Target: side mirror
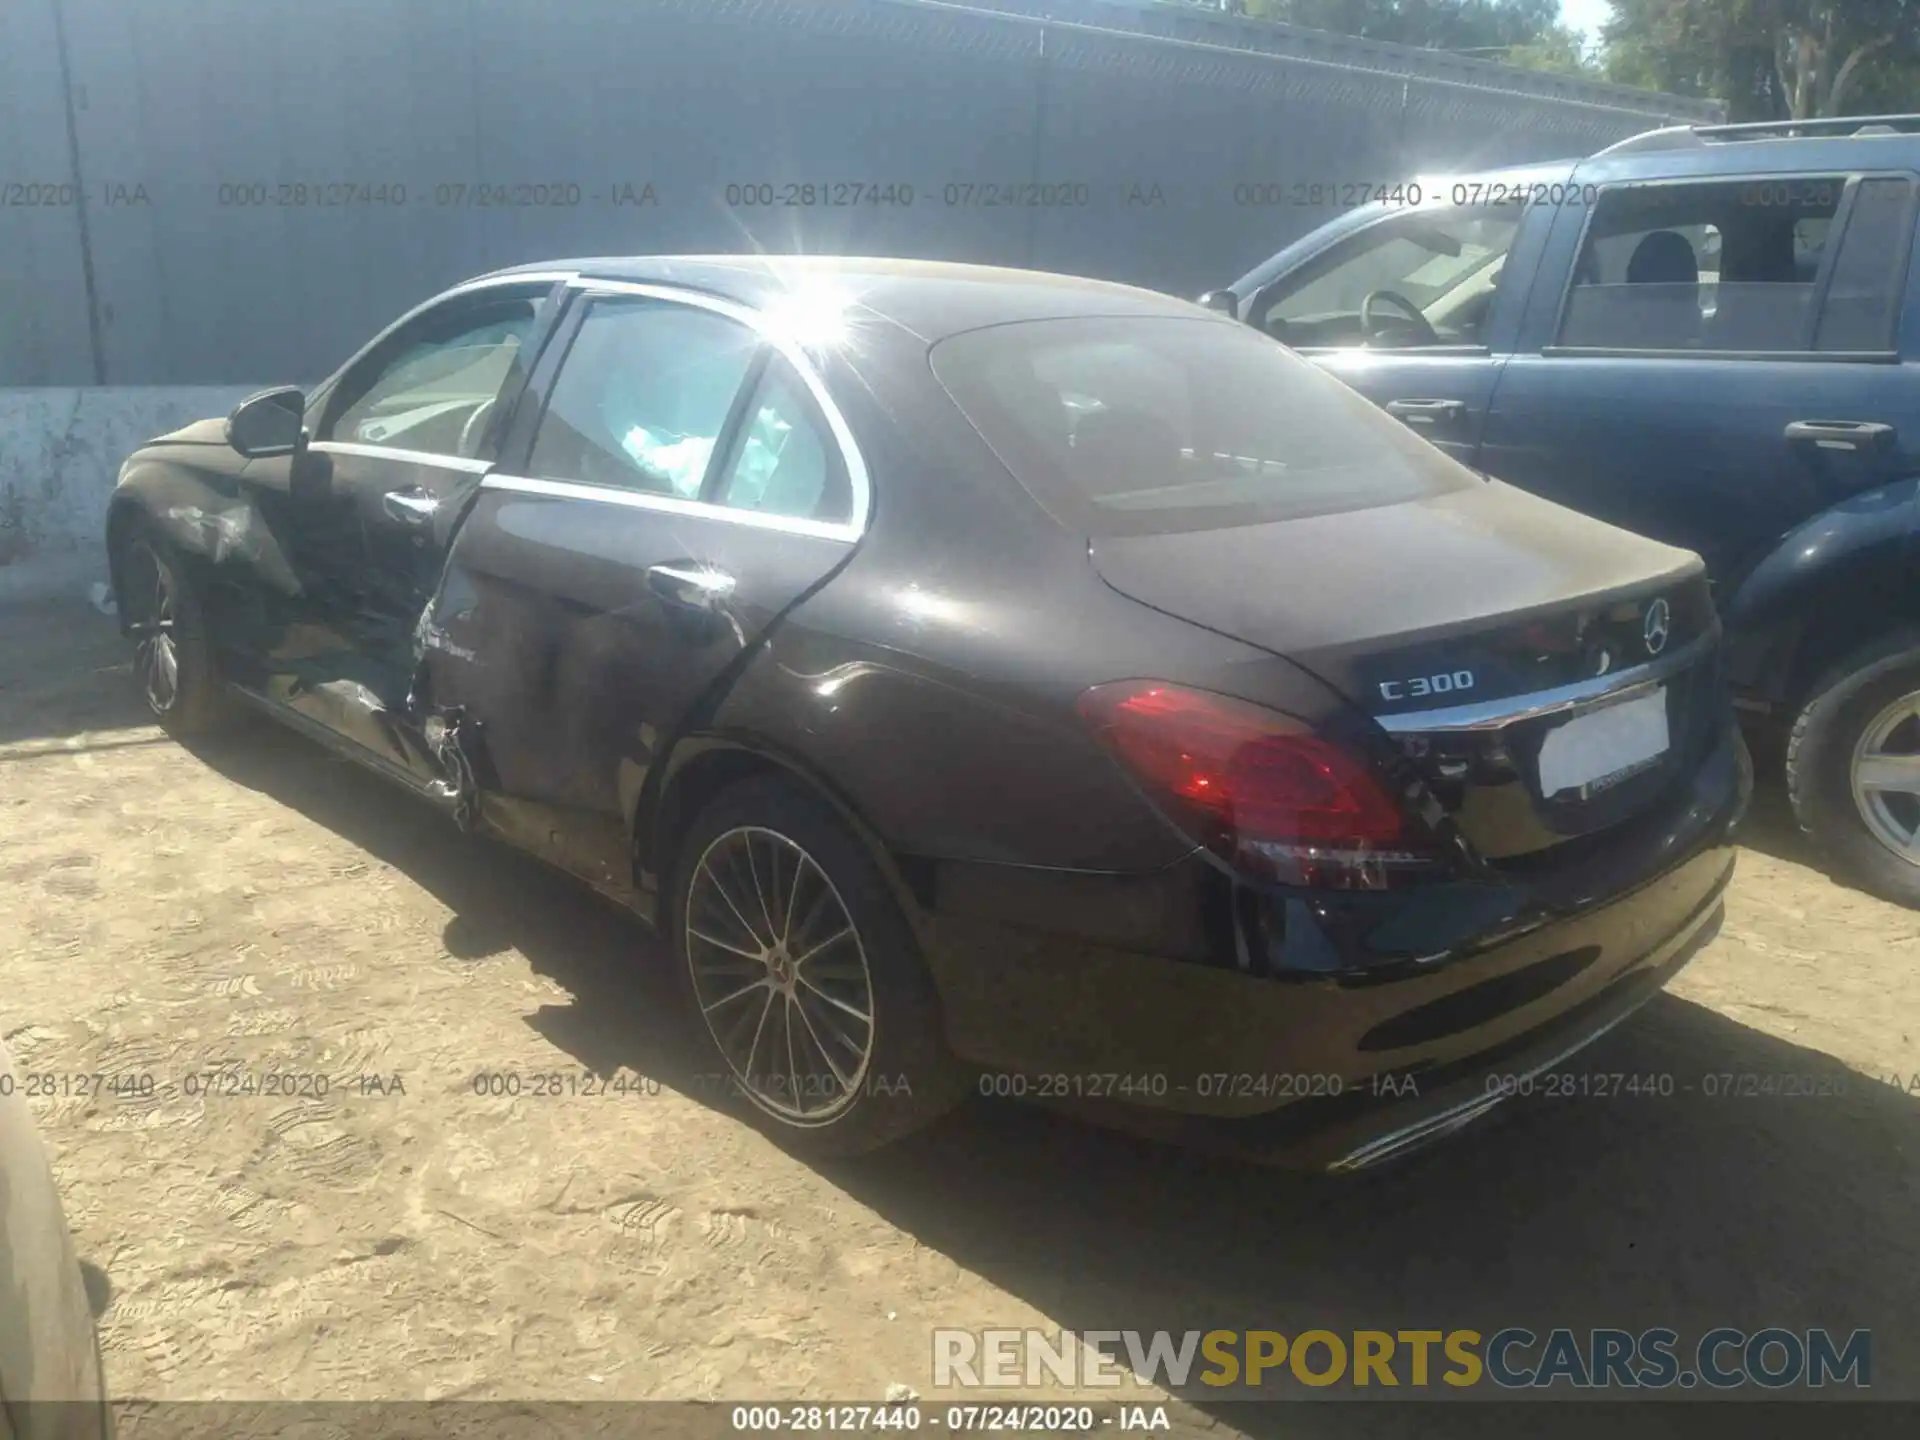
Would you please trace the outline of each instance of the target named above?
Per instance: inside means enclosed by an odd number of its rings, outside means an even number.
[[[228,417],[225,430],[226,442],[242,456],[251,459],[298,454],[307,441],[303,423],[305,396],[297,386],[256,392],[241,402]]]
[[[1239,318],[1239,299],[1231,289],[1216,289],[1205,293],[1200,298],[1198,303],[1206,308],[1233,318]]]

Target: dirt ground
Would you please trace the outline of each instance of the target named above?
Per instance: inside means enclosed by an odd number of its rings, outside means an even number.
[[[898,1382],[929,1396],[934,1325],[1128,1329],[1670,1326],[1691,1337],[1715,1325],[1873,1328],[1875,1393],[1920,1396],[1920,1079],[1920,917],[1834,883],[1800,851],[1775,783],[1763,785],[1722,934],[1665,995],[1590,1054],[1592,1070],[1674,1074],[1672,1098],[1540,1099],[1380,1178],[1333,1182],[1202,1160],[1009,1103],[980,1101],[895,1151],[862,1162],[810,1168],[674,1084],[686,1064],[658,951],[641,929],[567,880],[482,841],[307,742],[265,724],[196,755],[146,725],[113,622],[83,607],[0,611],[0,1029],[24,1073],[155,1077],[154,1095],[35,1099],[82,1257],[105,1276],[104,1353],[114,1393],[159,1398],[877,1398]],[[618,1071],[644,1077],[634,1093],[565,1099],[482,1097],[476,1074]],[[330,1077],[325,1096],[186,1095],[188,1075],[228,1067]],[[1709,1074],[1842,1077],[1845,1095],[1705,1098]]]

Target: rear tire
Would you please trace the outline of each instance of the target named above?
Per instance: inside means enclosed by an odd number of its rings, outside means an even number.
[[[168,733],[182,739],[215,731],[231,721],[236,711],[221,682],[201,598],[177,550],[149,526],[140,525],[123,541],[117,568],[125,623],[135,637],[134,673],[150,711]]]
[[[754,778],[722,791],[697,817],[678,849],[670,911],[676,972],[702,1051],[716,1062],[707,1091],[741,1105],[761,1128],[788,1147],[822,1157],[863,1154],[902,1138],[951,1110],[966,1094],[968,1073],[947,1049],[938,997],[908,920],[868,850],[826,806],[778,778]]]
[[[1920,635],[1902,632],[1865,647],[1829,671],[1816,686],[1797,717],[1789,742],[1785,772],[1797,822],[1847,873],[1872,892],[1900,904],[1920,909]]]

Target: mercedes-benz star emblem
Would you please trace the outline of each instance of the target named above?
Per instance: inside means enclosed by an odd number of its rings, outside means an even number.
[[[1644,620],[1643,635],[1649,655],[1658,655],[1664,650],[1669,638],[1671,625],[1670,608],[1666,598],[1657,598],[1647,609]]]

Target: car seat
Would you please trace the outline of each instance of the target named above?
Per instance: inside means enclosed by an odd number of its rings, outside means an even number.
[[[1642,237],[1629,259],[1624,284],[1590,284],[1575,286],[1563,332],[1563,343],[1611,348],[1686,349],[1697,346],[1702,322],[1698,259],[1687,237],[1673,230],[1656,230]]]

